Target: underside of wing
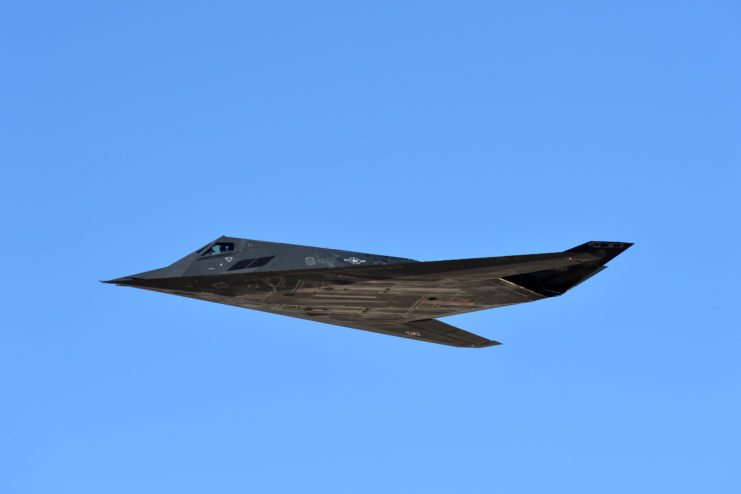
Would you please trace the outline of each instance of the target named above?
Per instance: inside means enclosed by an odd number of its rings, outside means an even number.
[[[434,319],[425,319],[427,320],[412,321],[404,323],[378,323],[374,325],[359,324],[355,325],[349,325],[344,322],[340,325],[357,329],[423,341],[458,347],[480,348],[502,344],[496,341],[487,339],[480,336]]]

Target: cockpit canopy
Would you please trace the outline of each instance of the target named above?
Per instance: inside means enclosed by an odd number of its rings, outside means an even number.
[[[235,250],[235,246],[233,242],[217,242],[204,250],[204,251],[201,255],[202,257],[214,255],[222,255],[229,252],[233,252]]]

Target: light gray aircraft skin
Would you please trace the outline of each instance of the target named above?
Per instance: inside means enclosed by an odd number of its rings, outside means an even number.
[[[499,343],[449,325],[434,318],[538,300],[560,295],[605,268],[605,264],[633,244],[620,242],[589,242],[563,252],[528,255],[420,262],[410,259],[331,249],[228,237],[223,236],[167,267],[104,282],[125,286],[130,286],[369,331],[459,347],[488,347]]]

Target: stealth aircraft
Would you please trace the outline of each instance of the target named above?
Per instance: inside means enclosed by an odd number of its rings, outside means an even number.
[[[499,343],[452,326],[435,318],[533,301],[560,295],[604,269],[606,263],[630,247],[632,243],[592,241],[562,252],[541,254],[420,262],[410,259],[332,249],[227,237],[221,237],[167,267],[105,282],[145,289],[401,337],[459,347],[488,347]]]

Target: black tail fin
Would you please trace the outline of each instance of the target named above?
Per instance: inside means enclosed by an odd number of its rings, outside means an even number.
[[[627,249],[634,243],[615,242],[591,241],[570,249],[564,252],[571,252],[588,253],[596,256],[600,258],[600,264],[605,264]]]
[[[564,252],[585,253],[593,255],[597,259],[565,268],[551,269],[506,277],[505,279],[532,291],[548,297],[560,295],[605,269],[603,265],[630,247],[633,243],[611,242],[600,242],[592,241],[570,249]]]

